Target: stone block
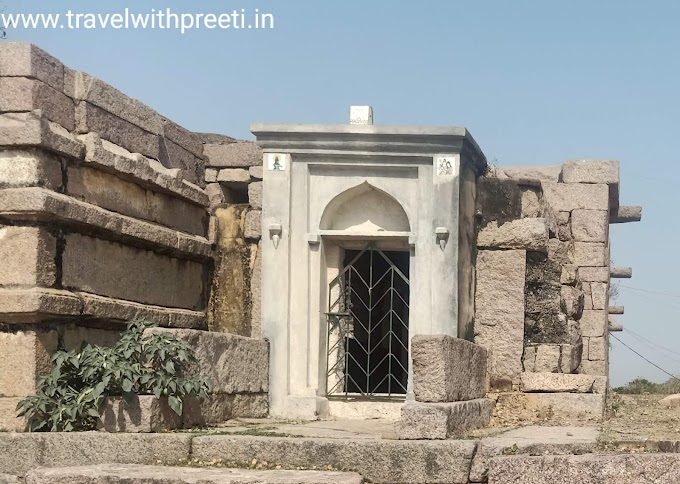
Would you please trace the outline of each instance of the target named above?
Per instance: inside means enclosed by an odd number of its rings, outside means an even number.
[[[591,375],[599,375],[608,376],[608,366],[607,361],[599,361],[583,360],[582,362],[581,373]]]
[[[591,283],[587,282],[583,282],[582,285],[583,290],[584,294],[584,309],[587,310],[592,310],[593,308],[592,294],[590,286]]]
[[[614,224],[623,223],[633,222],[637,222],[641,221],[642,217],[642,206],[620,206],[613,209],[610,213],[610,223]]]
[[[565,162],[562,167],[562,179],[564,183],[576,183],[597,184],[618,185],[620,177],[619,174],[619,162],[614,160],[571,160]]]
[[[262,180],[263,178],[263,166],[259,165],[261,166],[251,166],[249,169],[249,173],[251,178],[255,180]]]
[[[622,278],[627,279],[632,278],[633,273],[633,269],[630,267],[612,267],[610,272],[611,278]]]
[[[540,189],[533,187],[529,187],[522,190],[522,197],[521,201],[522,207],[522,218],[534,218],[541,217],[543,209],[541,202],[541,198]]]
[[[208,183],[206,187],[206,193],[208,194],[210,202],[210,208],[214,209],[227,202],[227,195],[225,192],[225,188],[218,183]]]
[[[491,222],[479,232],[477,243],[478,247],[485,248],[508,249],[521,249],[544,252],[547,252],[547,248],[549,235],[546,220],[542,218],[525,218],[507,222],[500,225],[496,222]]]
[[[217,182],[217,178],[218,170],[210,168],[207,168],[205,172],[205,179],[207,183],[215,183]]]
[[[18,418],[16,408],[23,397],[0,397],[0,432],[22,432],[26,430],[26,422],[24,417]],[[2,480],[0,475],[0,484],[2,484]]]
[[[0,484],[23,484],[21,480],[16,476],[7,474],[0,474]]]
[[[488,426],[494,405],[493,400],[483,398],[472,400],[448,403],[423,403],[407,404],[402,407],[402,415],[399,427],[399,439],[404,440],[442,440],[467,431]]]
[[[0,432],[0,469],[5,473],[19,476],[23,476],[27,471],[38,468],[42,465],[42,439],[35,434],[26,433]]]
[[[543,182],[552,182],[556,183],[560,180],[560,176],[562,171],[562,166],[526,166],[524,167],[497,167],[497,172],[495,176],[499,178],[510,178],[520,180],[539,180]]]
[[[263,182],[255,182],[248,185],[248,193],[249,201],[251,208],[262,210],[263,190]]]
[[[525,346],[522,362],[523,370],[525,372],[535,372],[536,352],[536,345]]]
[[[590,337],[588,345],[588,360],[595,361],[603,361],[608,359],[608,344],[605,337]]]
[[[521,377],[521,391],[525,392],[556,393],[564,392],[571,393],[586,393],[605,394],[607,389],[607,377],[576,374],[550,373],[534,373],[524,372]]]
[[[262,231],[261,224],[261,216],[262,212],[258,210],[253,210],[248,212],[245,219],[244,232],[244,237],[252,239],[257,239],[261,238]]]
[[[182,427],[181,417],[172,411],[165,398],[159,399],[153,396],[144,395],[140,396],[134,396],[129,405],[122,397],[109,397],[104,401],[100,410],[101,416],[96,429],[108,432],[157,432],[177,429]]]
[[[592,302],[593,306],[592,309],[599,310],[608,309],[608,284],[600,282],[592,282],[590,283]]]
[[[562,271],[560,279],[560,283],[566,285],[575,286],[579,280],[579,273],[578,266],[571,264],[567,264],[562,267]]]
[[[124,148],[102,139],[94,132],[78,137],[86,146],[85,162],[101,170],[115,175],[120,178],[137,184],[153,191],[161,191],[204,207],[209,206],[209,198],[203,189],[183,179],[180,170],[166,168],[157,161],[130,152]]]
[[[581,333],[583,337],[599,337],[604,336],[607,326],[607,310],[584,310],[582,317],[580,321]]]
[[[183,428],[191,428],[217,425],[231,419],[242,418],[266,418],[268,414],[268,394],[214,394],[203,400],[192,397],[185,399],[181,421]]]
[[[38,80],[20,77],[0,77],[0,112],[29,112],[37,109],[41,110],[45,118],[59,124],[71,132],[75,127],[75,107],[73,101],[63,93]]]
[[[219,170],[217,177],[217,181],[221,183],[230,184],[242,184],[250,182],[250,176],[248,170],[239,168],[235,168],[231,169],[223,169]]]
[[[536,346],[535,372],[542,372],[555,373],[559,371],[560,367],[561,348],[560,345],[554,344],[540,344]]]
[[[197,235],[205,236],[207,232],[208,214],[206,208],[166,194],[148,190],[136,184],[124,180],[112,174],[85,167],[68,167],[68,194],[84,201],[112,211],[133,217],[151,221],[186,232]]]
[[[609,267],[580,267],[579,270],[579,276],[582,281],[591,282],[609,282]]]
[[[546,182],[542,185],[545,199],[554,211],[561,212],[570,212],[577,209],[598,210],[608,210],[609,206],[609,187],[605,184],[571,184]]]
[[[58,191],[62,185],[62,175],[61,164],[55,156],[47,152],[36,149],[26,149],[24,150],[0,150],[0,188],[15,187],[39,186]]]
[[[70,234],[65,237],[65,245],[62,261],[62,282],[64,286],[86,292],[148,304],[195,310],[200,310],[205,307],[204,292],[204,267],[199,263],[175,258],[105,240],[77,234]]]
[[[498,395],[496,406],[497,411],[506,411],[512,409],[513,416],[521,420],[533,420],[537,417],[544,421],[546,415],[553,415],[559,422],[559,418],[585,418],[600,419],[604,416],[605,402],[605,395],[600,393],[508,393]]]
[[[212,245],[206,238],[181,232],[152,223],[132,218],[80,201],[68,196],[37,187],[0,189],[0,213],[3,218],[21,221],[38,221],[57,222],[77,227],[84,225],[95,227],[113,239],[137,244],[141,241],[143,246],[153,246],[161,248],[164,252],[185,259],[188,254],[191,259],[206,260],[212,256]]]
[[[100,134],[101,138],[116,144],[133,153],[139,153],[145,156],[158,160],[160,159],[160,152],[159,135],[151,133],[88,102],[82,101],[76,105],[76,129],[79,134],[94,133]]]
[[[63,127],[46,119],[39,110],[26,113],[10,113],[0,114],[0,147],[20,147],[24,149],[28,147],[37,147],[78,160],[84,157],[85,147]]]
[[[75,72],[75,101],[84,101],[99,108],[148,132],[157,135],[163,133],[163,127],[161,117],[157,112],[140,102],[128,96],[104,82],[83,72]]]
[[[191,484],[199,482],[205,484],[232,484],[255,483],[286,484],[363,484],[363,478],[358,473],[308,470],[263,470],[186,467],[108,464],[97,466],[69,467],[54,469],[43,469],[31,471],[26,478],[27,484],[99,484],[103,482],[110,484],[150,483],[163,484]]]
[[[0,47],[0,77],[24,77],[37,79],[50,86],[58,91],[63,91],[64,87],[64,67],[61,62],[34,45],[27,43],[13,43],[3,43]]]
[[[513,483],[518,484],[529,484],[550,482],[556,484],[577,483],[612,483],[621,484],[658,483],[680,482],[680,454],[666,454],[642,453],[640,454],[621,454],[615,455],[605,454],[521,456],[496,457],[490,461],[488,479],[489,484]]]
[[[571,231],[575,240],[579,242],[594,242],[607,243],[609,236],[609,227],[608,212],[600,210],[579,210],[572,211]]]
[[[453,402],[483,398],[486,392],[487,352],[484,348],[468,341],[455,337],[443,335],[414,335],[411,341],[411,350],[413,369],[413,382],[416,401],[421,402]]]
[[[496,381],[507,380],[519,382],[519,376],[522,370],[522,357],[524,349],[525,288],[526,270],[526,252],[522,250],[509,250],[507,251],[479,251],[477,261],[477,283],[475,301],[476,306],[475,325],[475,343],[489,350],[489,359],[488,364],[492,388]]]
[[[260,241],[257,246],[251,246],[251,255],[254,254],[254,261],[251,273],[250,285],[251,307],[251,336],[255,338],[261,337],[261,313],[262,293],[261,289],[262,271],[262,241]]]
[[[185,150],[200,158],[203,158],[203,143],[199,135],[188,130],[170,120],[162,117],[163,134],[166,139],[170,140]]]
[[[204,153],[208,160],[208,165],[212,167],[247,167],[262,165],[263,161],[263,154],[261,149],[256,143],[248,141],[236,141],[236,142],[225,144],[204,144]]]
[[[37,380],[40,376],[51,371],[51,357],[58,347],[58,335],[55,330],[35,331],[0,332],[0,396],[7,397],[21,397],[34,394]]]
[[[0,323],[33,323],[60,317],[79,315],[82,309],[82,303],[79,298],[69,292],[60,290],[39,288],[23,289],[0,289]]]
[[[564,285],[561,288],[561,296],[563,308],[567,317],[576,320],[580,319],[584,308],[585,300],[583,291],[581,287],[576,287]]]
[[[206,187],[205,172],[205,161],[186,150],[170,140],[164,138],[160,138],[160,157],[159,159],[163,166],[172,169],[180,169],[184,179],[202,188]]]
[[[37,227],[0,226],[0,260],[4,261],[0,266],[0,285],[11,286],[38,286],[49,287],[55,283],[57,270],[55,261],[56,255],[56,239],[45,228]]]
[[[603,267],[609,265],[609,251],[607,246],[602,243],[597,243],[575,242],[574,247],[574,255],[573,260],[576,265],[588,267]]]
[[[471,462],[477,443],[471,440],[452,440],[418,441],[375,439],[329,439],[239,436],[224,435],[220,436],[203,436],[194,438],[192,442],[192,457],[204,461],[222,459],[227,462],[240,463],[246,467],[254,460],[288,468],[309,467],[326,468],[346,468],[347,463],[352,463],[352,468],[370,482],[379,483],[447,483],[466,484]]]
[[[264,393],[268,391],[269,356],[268,343],[264,340],[250,338],[223,333],[178,329],[162,329],[158,328],[151,331],[165,331],[188,343],[195,349],[197,362],[188,369],[190,373],[203,375],[208,378],[212,384],[211,392],[216,394],[253,393]]]

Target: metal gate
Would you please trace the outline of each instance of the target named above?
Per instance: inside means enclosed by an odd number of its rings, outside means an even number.
[[[346,251],[346,263],[338,275],[329,285],[329,303],[327,315],[328,329],[327,396],[339,396],[388,397],[406,394],[408,377],[409,263],[409,252],[388,252],[379,249],[371,243],[361,251]]]

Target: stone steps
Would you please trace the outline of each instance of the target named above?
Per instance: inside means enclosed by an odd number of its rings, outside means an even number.
[[[107,464],[108,465],[40,469],[29,472],[25,479],[25,484],[70,484],[74,482],[81,484],[96,484],[103,482],[110,484],[193,484],[199,482],[203,484],[256,484],[260,483],[275,484],[361,484],[365,481],[359,474],[353,473],[322,471],[260,470],[230,469],[210,469],[202,468]]]

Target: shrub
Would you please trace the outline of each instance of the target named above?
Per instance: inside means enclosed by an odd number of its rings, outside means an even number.
[[[182,414],[184,397],[194,395],[205,398],[209,389],[207,381],[200,377],[185,376],[187,365],[195,360],[194,351],[188,344],[166,332],[150,332],[145,334],[145,330],[154,327],[153,323],[145,321],[135,321],[130,323],[117,344],[111,348],[84,344],[79,351],[57,351],[52,358],[53,370],[38,380],[36,395],[29,396],[17,405],[18,417],[26,417],[29,431],[82,431],[95,429],[100,416],[99,410],[104,399],[110,396],[122,396],[129,404],[135,395],[153,394],[156,398],[167,397],[169,406],[178,415]]]

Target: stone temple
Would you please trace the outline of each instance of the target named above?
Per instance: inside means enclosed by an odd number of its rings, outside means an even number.
[[[397,482],[483,482],[482,471],[470,465],[478,444],[449,438],[483,427],[498,413],[547,418],[554,414],[603,419],[608,388],[609,332],[623,330],[611,317],[624,311],[609,304],[610,279],[633,276],[630,268],[610,267],[609,225],[641,220],[641,208],[619,205],[619,162],[607,160],[572,160],[551,167],[491,167],[471,134],[463,127],[385,126],[374,124],[371,108],[355,107],[347,124],[252,124],[255,143],[222,135],[191,132],[97,78],[73,70],[32,44],[0,43],[0,429],[0,471],[21,476],[35,468],[83,464],[135,464],[174,463],[167,450],[191,434],[157,434],[165,440],[151,450],[149,439],[115,445],[137,449],[134,459],[110,449],[105,457],[55,458],[59,443],[44,435],[33,461],[3,461],[3,449],[32,443],[15,411],[18,401],[35,392],[37,378],[50,370],[50,357],[57,349],[76,349],[84,342],[114,345],[127,320],[148,319],[197,348],[199,369],[214,382],[208,399],[188,405],[182,417],[170,418],[151,396],[140,396],[136,409],[117,400],[105,403],[99,431],[70,444],[82,449],[135,433],[219,425],[234,419],[283,419],[287,421],[364,422],[379,419],[397,422],[395,440],[379,440],[386,448],[376,452],[368,444],[324,443],[328,460],[343,455],[362,476],[273,482]],[[241,444],[220,450],[226,461],[277,460],[277,451],[245,438]],[[219,437],[196,437],[186,443],[194,454],[208,461]],[[298,461],[282,450],[295,468],[345,468],[310,454]],[[70,482],[71,474],[55,470],[50,482]],[[390,472],[375,463],[390,455]],[[124,471],[101,467],[97,476]]]

